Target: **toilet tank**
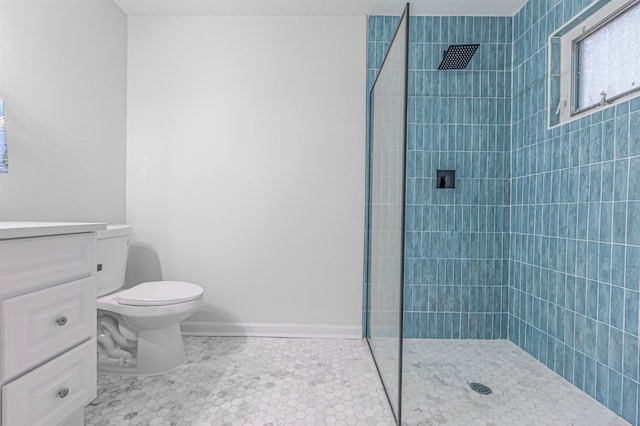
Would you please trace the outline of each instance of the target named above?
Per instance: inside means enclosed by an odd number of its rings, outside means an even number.
[[[97,242],[96,255],[98,267],[96,274],[96,288],[98,297],[111,293],[121,288],[124,284],[125,275],[131,229],[130,225],[108,225],[106,230],[97,231]]]

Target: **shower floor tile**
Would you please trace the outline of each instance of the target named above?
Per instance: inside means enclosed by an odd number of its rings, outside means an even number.
[[[350,425],[394,425],[393,418],[366,342],[362,340],[205,337],[184,337],[188,361],[177,369],[164,375],[144,378],[98,374],[98,397],[85,410],[85,425],[268,425],[323,425],[327,424]]]
[[[403,410],[403,424],[412,425],[562,425],[586,426],[629,425],[625,421],[559,376],[510,341],[502,340],[444,340],[406,339],[404,343]],[[471,390],[468,385],[473,382],[479,382],[492,389],[491,395],[482,395]]]

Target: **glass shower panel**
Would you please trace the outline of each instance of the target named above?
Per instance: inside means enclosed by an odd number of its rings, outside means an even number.
[[[371,92],[370,206],[369,253],[369,314],[367,326],[368,342],[396,419],[399,424],[401,416],[401,373],[404,249],[404,205],[406,133],[408,20],[409,10],[407,5]]]

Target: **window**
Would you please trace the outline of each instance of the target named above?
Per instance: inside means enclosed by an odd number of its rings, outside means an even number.
[[[612,0],[596,2],[593,7],[587,9],[550,38],[551,57],[550,88],[550,125],[562,123],[595,109],[605,107],[621,99],[640,94],[640,32],[640,0]]]

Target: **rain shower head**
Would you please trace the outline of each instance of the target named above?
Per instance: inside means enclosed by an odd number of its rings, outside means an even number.
[[[446,51],[444,51],[442,61],[437,70],[443,70],[464,69],[467,65],[478,48],[480,44],[465,44],[461,45],[450,45]]]

